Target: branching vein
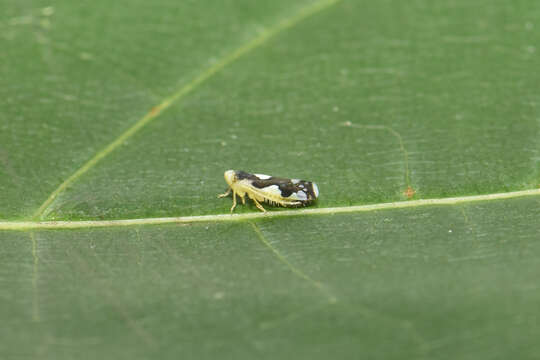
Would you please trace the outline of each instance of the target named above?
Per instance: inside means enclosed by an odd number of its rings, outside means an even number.
[[[32,306],[32,321],[36,322],[40,321],[39,302],[38,280],[39,260],[37,244],[37,240],[34,232],[30,232],[30,237],[32,244],[33,269],[32,276],[32,289],[33,293]]]
[[[255,223],[251,222],[251,225],[258,237],[261,242],[273,252],[276,257],[292,271],[295,275],[311,284],[314,287],[323,293],[324,293],[327,298],[329,303],[334,303],[338,300],[334,295],[330,293],[326,287],[321,283],[313,279],[298,268],[292,264],[269,242],[263,234],[260,229]]]
[[[251,41],[238,48],[204,71],[197,77],[183,87],[166,98],[159,104],[154,107],[142,118],[103,149],[96,154],[55,189],[34,214],[33,219],[42,219],[50,206],[58,196],[101,160],[107,156],[135,134],[142,128],[152,121],[164,111],[190,93],[200,85],[227,66],[253,50],[261,46],[280,33],[294,26],[309,17],[339,2],[341,0],[320,0],[314,4],[304,8],[291,17],[280,22],[266,31],[264,31]]]
[[[408,153],[404,145],[402,137],[397,131],[390,127],[383,125],[364,125],[354,124],[349,121],[342,124],[344,126],[363,129],[370,130],[380,130],[388,132],[395,137],[396,137],[399,142],[400,150],[403,155],[403,160],[405,169],[405,173],[404,177],[405,183],[408,188],[411,188],[410,176],[409,165]]]

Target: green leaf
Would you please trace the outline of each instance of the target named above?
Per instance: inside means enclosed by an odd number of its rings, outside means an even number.
[[[370,3],[348,0],[177,2],[166,1],[88,2],[30,0],[0,5],[0,197],[0,358],[179,358],[355,358],[362,353],[367,358],[532,358],[540,351],[538,322],[540,238],[540,119],[539,70],[540,6],[531,0],[503,1],[400,2],[387,0]],[[237,216],[228,216],[231,200],[215,197],[226,188],[222,173],[229,168],[316,181],[322,194],[314,209],[269,209],[264,216],[251,204],[236,207]]]

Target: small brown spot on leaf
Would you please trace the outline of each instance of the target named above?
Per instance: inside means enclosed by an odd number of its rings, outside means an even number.
[[[157,106],[153,107],[150,111],[150,115],[154,116],[158,114],[160,111],[161,110],[160,107]]]
[[[415,190],[411,187],[410,186],[404,191],[404,195],[407,196],[408,199],[411,199],[415,194]]]

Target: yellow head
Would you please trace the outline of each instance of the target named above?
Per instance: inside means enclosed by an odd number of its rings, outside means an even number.
[[[232,186],[233,183],[236,182],[236,175],[234,170],[228,170],[224,173],[224,177],[226,181],[229,186]]]

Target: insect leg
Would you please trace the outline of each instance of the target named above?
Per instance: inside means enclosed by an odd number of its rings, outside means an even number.
[[[257,208],[261,210],[262,212],[266,212],[266,211],[262,205],[258,202],[258,200],[253,197],[252,199],[254,202]]]
[[[244,196],[241,196],[242,204],[245,205],[246,204],[245,199],[245,193]]]
[[[218,198],[222,198],[228,196],[230,194],[231,190],[230,186],[225,193],[221,194],[218,195]]]
[[[233,204],[230,210],[231,214],[233,212],[237,204],[236,197],[236,191],[233,190]]]

